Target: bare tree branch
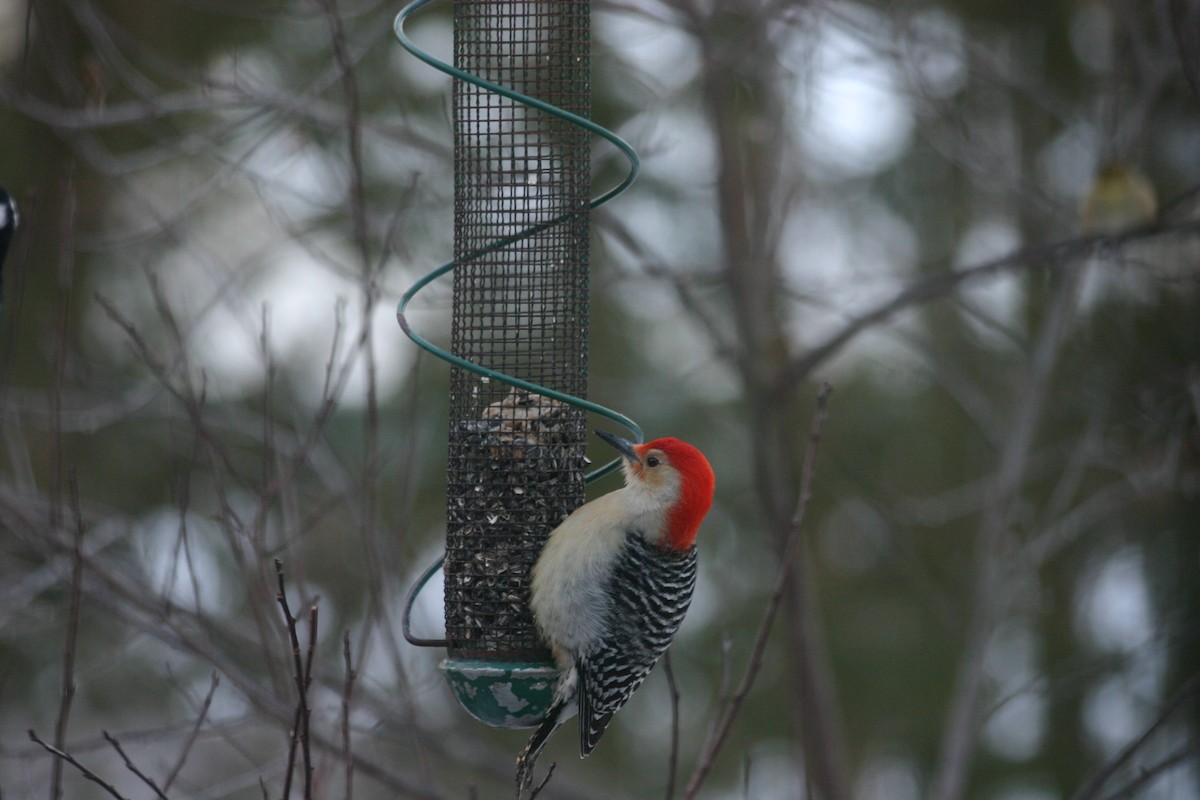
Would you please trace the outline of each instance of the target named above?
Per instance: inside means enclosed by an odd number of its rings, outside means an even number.
[[[352,665],[349,631],[345,631],[343,638],[343,655],[345,674],[345,683],[342,695],[342,756],[345,763],[345,800],[353,800],[353,776],[354,764],[351,753],[350,711],[352,694],[357,674]]]
[[[861,333],[890,319],[903,310],[939,299],[965,283],[1006,271],[1044,269],[1054,271],[1076,266],[1079,260],[1099,250],[1116,249],[1135,242],[1152,240],[1166,236],[1195,236],[1200,233],[1200,224],[1191,221],[1180,224],[1154,224],[1135,228],[1115,234],[1093,234],[1020,249],[1000,257],[961,269],[940,271],[901,290],[893,296],[849,321],[839,330],[792,361],[779,375],[775,388],[777,394],[806,378],[814,368],[832,356]]]
[[[169,800],[163,790],[158,787],[154,780],[141,771],[132,761],[126,753],[117,739],[106,731],[103,734],[104,739],[110,743],[120,756],[128,769],[132,772],[150,788],[160,800]]]
[[[291,611],[287,600],[282,563],[278,558],[274,561],[278,583],[277,600],[283,612],[292,650],[295,686],[297,691],[297,704],[290,733],[287,765],[282,798],[288,800],[297,745],[301,748],[303,758],[304,800],[312,800],[312,762],[310,746],[310,711],[308,703],[308,691],[311,680],[312,657],[316,639],[317,609],[315,604],[310,608],[309,627],[309,646],[306,659],[302,660],[296,620]]]
[[[185,764],[207,716],[217,689],[219,685],[219,678],[215,670],[211,675],[211,681],[210,686],[201,704],[200,711],[183,745],[174,765],[169,772],[163,786],[163,792],[169,791]]]
[[[552,762],[544,778],[534,787],[530,793],[528,800],[534,800],[546,786],[549,782],[554,773],[557,766],[557,762]]]
[[[1140,790],[1167,772],[1185,763],[1188,758],[1193,758],[1200,753],[1200,744],[1191,742],[1150,766],[1142,768],[1137,776],[1131,780],[1124,786],[1105,796],[1102,800],[1122,800],[1133,796]]]
[[[671,662],[669,649],[664,655],[662,662],[663,671],[667,680],[671,706],[671,740],[667,770],[667,787],[665,793],[665,800],[674,800],[678,768],[680,736],[680,695]]]
[[[1072,797],[1072,800],[1092,800],[1097,797],[1106,784],[1120,769],[1140,752],[1152,736],[1159,731],[1176,712],[1200,693],[1200,672],[1196,672],[1176,691],[1142,733],[1132,741],[1105,764],[1082,785]],[[1194,751],[1196,746],[1192,745],[1186,750]]]
[[[84,536],[84,528],[79,505],[79,493],[76,473],[72,468],[68,474],[69,486],[75,531],[73,551],[67,633],[63,651],[63,660],[60,702],[54,735],[55,748],[60,751],[64,746],[68,721],[76,689],[74,675],[82,603],[83,565],[82,545]],[[51,782],[51,797],[56,799],[61,796],[62,760],[56,760]]]
[[[41,740],[31,728],[27,733],[31,740],[55,757],[55,760],[65,762],[75,767],[84,778],[95,783],[101,787],[110,795],[118,800],[127,800],[111,785],[83,765],[68,753],[61,749],[48,744]]]
[[[755,639],[750,660],[740,683],[727,705],[719,712],[718,721],[703,747],[696,767],[683,794],[685,800],[694,799],[707,778],[735,720],[761,669],[769,636],[782,602],[787,584],[791,578],[795,561],[800,557],[803,545],[801,533],[805,516],[812,494],[816,454],[832,388],[827,382],[819,392],[803,466],[796,506],[791,521],[791,529],[773,591],[766,608]]]

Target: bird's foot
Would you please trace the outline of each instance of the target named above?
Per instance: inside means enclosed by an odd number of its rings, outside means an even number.
[[[521,800],[525,793],[529,788],[532,782],[534,767],[534,761],[527,758],[524,752],[517,759],[516,778],[516,800]]]

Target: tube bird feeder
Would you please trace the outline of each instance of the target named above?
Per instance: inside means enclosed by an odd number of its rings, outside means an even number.
[[[454,248],[451,355],[480,368],[451,367],[444,603],[447,657],[441,667],[458,700],[475,718],[499,728],[537,725],[548,708],[557,672],[538,634],[528,605],[530,572],[550,531],[583,501],[586,433],[584,409],[505,382],[497,373],[574,397],[585,397],[587,385],[589,167],[589,132],[567,120],[463,80],[453,83]],[[454,0],[454,68],[585,117],[590,107],[590,3],[586,0],[509,1]]]

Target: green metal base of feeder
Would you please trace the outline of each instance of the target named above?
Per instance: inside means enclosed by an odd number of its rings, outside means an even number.
[[[464,709],[478,720],[493,727],[513,729],[534,727],[540,723],[550,706],[558,674],[554,664],[445,659],[440,666],[455,696]]]

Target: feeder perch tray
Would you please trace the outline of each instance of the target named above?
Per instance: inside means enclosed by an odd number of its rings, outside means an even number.
[[[492,727],[515,729],[534,727],[541,722],[550,706],[558,672],[552,663],[534,664],[517,662],[447,659],[439,665],[459,704],[476,719]]]

